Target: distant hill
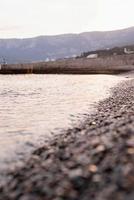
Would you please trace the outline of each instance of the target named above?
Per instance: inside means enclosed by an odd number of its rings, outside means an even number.
[[[30,62],[43,61],[48,58],[51,59],[55,59],[67,57],[70,57],[74,55],[79,55],[83,52],[87,52],[92,51],[99,49],[110,48],[117,46],[121,46],[134,44],[134,27],[129,28],[115,31],[95,32],[88,32],[77,34],[66,34],[54,36],[41,36],[33,38],[23,39],[0,39],[0,60],[3,56],[6,59],[7,63],[13,63]]]

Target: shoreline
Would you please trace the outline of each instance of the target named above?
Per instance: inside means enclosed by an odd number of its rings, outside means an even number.
[[[111,96],[105,100],[101,101],[97,106],[98,111],[90,116],[89,118],[78,127],[66,130],[63,135],[55,136],[49,144],[34,151],[28,161],[21,167],[13,170],[8,173],[9,179],[6,183],[1,183],[0,192],[0,200],[13,199],[11,200],[25,199],[29,200],[40,199],[81,200],[89,200],[90,198],[96,200],[105,200],[114,198],[117,200],[132,200],[134,193],[133,191],[134,187],[134,171],[133,167],[134,163],[134,107],[134,97],[133,93],[134,89],[134,79],[130,80],[127,80],[120,84],[115,88],[114,88]]]
[[[85,120],[92,113],[96,110],[97,103],[101,100],[103,100],[109,97],[111,92],[111,88],[115,87],[118,83],[123,81],[126,78],[110,75],[49,75],[45,75],[45,80],[43,75],[22,75],[18,76],[1,76],[2,82],[7,84],[6,88],[9,88],[14,91],[14,82],[17,81],[17,85],[21,88],[21,82],[27,92],[27,85],[33,81],[39,84],[40,80],[44,79],[41,83],[39,88],[46,88],[42,86],[46,84],[47,88],[51,88],[50,91],[54,95],[58,88],[65,93],[58,92],[60,95],[51,97],[46,94],[48,103],[40,101],[44,105],[48,105],[44,107],[49,107],[51,115],[49,114],[49,110],[46,112],[43,108],[44,106],[42,106],[42,118],[38,118],[34,117],[34,123],[30,125],[30,121],[31,115],[22,123],[22,127],[26,122],[29,124],[29,128],[26,127],[25,131],[21,132],[17,124],[23,121],[23,115],[20,119],[16,125],[14,124],[14,129],[9,137],[8,131],[11,132],[13,126],[6,128],[7,127],[1,129],[1,133],[6,133],[0,135],[1,140],[0,144],[1,148],[0,157],[0,180],[3,173],[3,168],[5,172],[10,167],[12,170],[16,165],[19,166],[28,158],[32,152],[52,139],[54,135],[62,133],[64,134],[64,130],[75,127]],[[6,113],[4,112],[1,113],[2,117],[10,124],[10,118],[14,119],[15,123],[17,122],[16,115],[12,110],[12,107],[17,107],[16,103],[12,105],[11,110],[9,111],[13,113],[8,117],[8,112],[6,118],[4,117]],[[43,90],[38,96],[37,94],[37,100],[43,94]],[[27,102],[27,103],[27,107],[32,106],[32,102],[31,103]],[[59,101],[59,97],[61,100],[61,105],[56,105]],[[42,126],[40,130],[40,121],[43,121]],[[55,106],[53,106],[53,97],[55,100]],[[32,88],[32,86],[29,91],[31,95]],[[54,84],[54,89],[50,87]],[[18,93],[23,93],[19,90],[18,88]],[[6,101],[2,97],[2,102]],[[29,97],[27,95],[27,100],[28,102]],[[37,107],[33,107],[37,111]],[[71,95],[67,96],[69,92]],[[60,112],[61,108],[63,113]],[[25,81],[25,87],[23,84]],[[2,92],[3,90],[2,86],[1,88]],[[40,111],[40,105],[38,108]],[[27,134],[29,131],[31,134]],[[60,84],[63,83],[63,86]],[[57,87],[55,88],[55,84]],[[68,91],[72,91],[71,93]],[[27,109],[25,112],[27,113]],[[40,131],[36,130],[39,129]],[[24,102],[25,105],[25,99]],[[10,100],[9,103],[10,106]],[[21,110],[21,104],[20,107]]]

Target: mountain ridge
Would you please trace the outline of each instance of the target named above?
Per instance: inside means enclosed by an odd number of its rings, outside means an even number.
[[[47,59],[57,59],[61,58],[70,57],[74,55],[79,55],[83,52],[95,50],[99,49],[110,48],[117,46],[121,46],[134,44],[134,27],[129,27],[129,28],[112,31],[97,31],[77,33],[73,33],[47,36],[48,35],[42,36],[38,36],[30,38],[16,38],[0,39],[0,59],[5,58],[6,62],[9,63],[16,63],[35,62],[44,61]]]

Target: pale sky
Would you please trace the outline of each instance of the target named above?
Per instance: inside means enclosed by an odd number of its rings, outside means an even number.
[[[18,37],[16,38],[32,37],[40,35],[53,35],[67,33],[77,33],[89,31],[96,31],[112,30],[124,28],[134,26],[134,0],[0,0],[0,38],[9,38]]]

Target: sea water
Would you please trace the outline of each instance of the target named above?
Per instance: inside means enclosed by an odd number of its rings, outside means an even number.
[[[52,138],[54,134],[61,134],[61,129],[71,128],[75,125],[81,123],[86,113],[88,116],[94,109],[98,101],[99,101],[105,98],[110,94],[109,89],[114,86],[122,80],[122,77],[120,77],[109,75],[0,75],[0,167],[6,166],[10,163],[12,165],[30,154],[36,148],[44,144],[44,142]]]

